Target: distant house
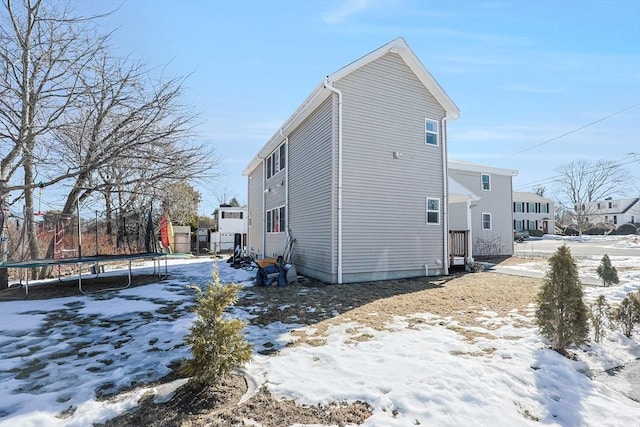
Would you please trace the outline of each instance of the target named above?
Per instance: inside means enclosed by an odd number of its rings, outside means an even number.
[[[513,230],[517,232],[534,230],[538,230],[544,234],[555,234],[554,203],[551,199],[545,198],[534,193],[528,192],[513,192]]]
[[[289,238],[295,238],[294,260],[298,273],[330,283],[345,283],[447,274],[449,267],[447,150],[447,121],[459,117],[459,110],[402,38],[398,38],[327,76],[250,162],[242,173],[248,177],[248,249],[260,257],[282,255]]]
[[[210,250],[216,253],[233,251],[235,246],[235,236],[239,233],[241,240],[241,244],[244,248],[247,242],[248,224],[248,210],[247,206],[238,207],[222,204],[217,210],[214,215],[214,222],[215,226],[210,238]]]
[[[634,198],[616,199],[608,198],[604,200],[584,204],[584,209],[587,213],[590,223],[595,224],[603,223],[619,226],[626,223],[636,224],[640,223],[640,198]]]
[[[513,255],[513,242],[512,187],[512,177],[518,174],[516,170],[500,168],[465,162],[449,160],[448,165],[449,177],[471,191],[472,195],[468,202],[468,220],[471,224],[472,240],[472,252],[474,256],[508,256]],[[450,217],[456,215],[460,216],[461,205],[450,206]]]

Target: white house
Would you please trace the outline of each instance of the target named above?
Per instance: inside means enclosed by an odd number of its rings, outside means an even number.
[[[534,193],[528,192],[513,192],[513,230],[517,232],[534,230],[538,230],[544,234],[555,234],[554,203],[551,199],[545,198]]]
[[[593,224],[606,223],[618,226],[627,223],[635,224],[640,223],[640,197],[635,198],[615,199],[609,198],[600,201],[585,203],[584,210],[588,213],[589,222]]]
[[[216,253],[228,251],[233,251],[235,244],[235,234],[241,234],[241,246],[246,247],[248,228],[248,211],[247,206],[236,207],[222,204],[216,212],[217,231],[212,231],[210,239],[210,250]]]

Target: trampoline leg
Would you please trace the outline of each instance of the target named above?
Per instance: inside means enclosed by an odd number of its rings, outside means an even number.
[[[82,275],[81,264],[77,264],[78,268],[78,274],[79,272],[78,279],[78,285],[79,291],[83,294],[87,294],[82,288]]]
[[[132,281],[132,261],[133,260],[129,259],[128,280],[128,284],[124,287],[126,288],[130,286]]]

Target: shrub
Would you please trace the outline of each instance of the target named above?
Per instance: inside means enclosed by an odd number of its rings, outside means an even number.
[[[601,226],[596,226],[583,231],[584,236],[585,235],[605,235],[610,233],[611,229],[607,227]]]
[[[611,308],[603,295],[600,295],[595,302],[590,305],[589,317],[594,331],[594,338],[595,342],[600,343],[606,329],[607,325],[610,321],[611,313]]]
[[[547,273],[544,282],[537,299],[536,321],[541,335],[549,340],[554,350],[562,354],[566,354],[566,347],[572,344],[581,344],[586,341],[588,333],[588,310],[583,301],[582,285],[579,280],[577,266],[568,247],[564,245],[559,248],[549,260],[550,269]]]
[[[630,338],[637,323],[640,323],[640,293],[628,294],[616,308],[613,313],[613,317],[616,323],[619,324],[622,329],[623,334]]]
[[[640,230],[635,224],[629,223],[625,223],[627,224],[623,224],[611,233],[611,234],[620,235],[632,235],[638,233]]]
[[[545,234],[540,230],[535,229],[533,230],[529,230],[529,235],[532,237],[541,237]]]
[[[208,385],[216,385],[234,369],[240,367],[250,360],[252,355],[252,346],[247,341],[243,334],[244,322],[238,319],[224,319],[224,312],[227,307],[236,303],[238,293],[241,287],[236,284],[222,285],[219,280],[218,271],[215,269],[213,283],[209,283],[205,294],[200,288],[194,286],[198,293],[196,310],[197,317],[185,338],[185,342],[191,349],[194,358],[184,361],[180,371],[184,374],[191,377],[191,381]]]
[[[597,268],[596,271],[598,275],[603,281],[603,285],[606,287],[612,284],[618,284],[619,280],[616,268],[612,266],[609,256],[605,254],[602,259],[600,264]]]

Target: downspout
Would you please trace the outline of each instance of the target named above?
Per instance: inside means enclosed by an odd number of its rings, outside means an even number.
[[[441,126],[442,130],[442,151],[443,173],[443,226],[444,242],[443,259],[444,275],[449,275],[449,244],[448,209],[448,165],[446,139],[446,124],[447,116],[443,117]]]
[[[289,140],[287,136],[285,139],[285,156],[286,160],[285,173],[285,213],[286,217],[285,222],[285,231],[288,239],[292,239],[289,232],[289,220],[290,216],[289,211]]]
[[[465,265],[470,262],[474,262],[473,251],[473,236],[471,222],[472,222],[471,207],[471,199],[469,195],[466,203],[467,209],[467,224],[469,228],[468,243],[468,259],[465,260]]]
[[[333,86],[328,77],[324,81],[324,87],[338,95],[338,183],[337,232],[338,236],[337,247],[337,280],[338,284],[342,284],[343,264],[343,247],[342,243],[343,238],[342,221],[342,199],[343,185],[342,180],[343,158],[342,154],[343,136],[343,101],[342,92]]]
[[[266,218],[267,215],[266,210],[266,167],[265,160],[263,157],[262,161],[263,177],[262,200],[262,217],[263,215],[262,222],[262,258],[266,257],[266,223],[267,225]]]

